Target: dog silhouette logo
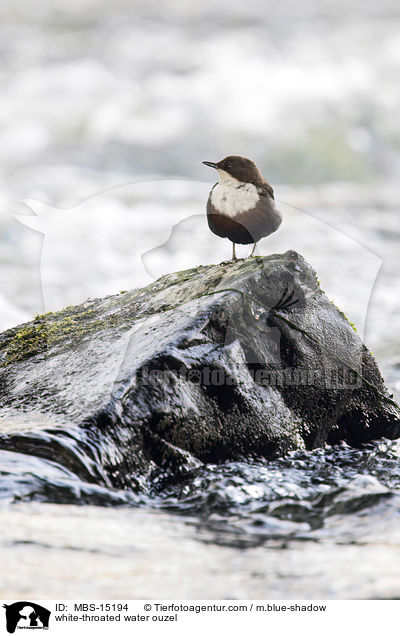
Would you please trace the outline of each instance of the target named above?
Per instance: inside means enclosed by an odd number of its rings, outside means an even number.
[[[8,632],[12,634],[17,629],[48,629],[49,621],[51,612],[45,608],[35,603],[28,601],[21,601],[9,605],[5,604],[3,606],[6,611],[6,627]]]

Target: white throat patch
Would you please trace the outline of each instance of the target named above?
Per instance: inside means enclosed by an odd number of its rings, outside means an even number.
[[[218,211],[226,216],[233,217],[242,212],[252,209],[260,199],[256,186],[249,183],[241,182],[233,177],[224,170],[218,169],[219,177],[219,183],[213,189],[211,195],[211,202]]]

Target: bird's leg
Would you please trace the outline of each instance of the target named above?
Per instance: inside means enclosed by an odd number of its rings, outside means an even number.
[[[237,260],[235,248],[235,244],[233,241],[233,247],[232,258],[233,262],[235,260]]]
[[[255,242],[252,250],[249,256],[249,257],[253,257],[254,255],[254,254],[256,247],[257,243]]]

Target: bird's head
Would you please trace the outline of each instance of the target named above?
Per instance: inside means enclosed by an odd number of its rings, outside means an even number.
[[[250,159],[240,156],[229,156],[217,162],[202,161],[206,165],[212,167],[218,170],[220,181],[226,180],[228,176],[233,178],[240,182],[251,183],[255,185],[263,182],[263,178],[256,164]]]

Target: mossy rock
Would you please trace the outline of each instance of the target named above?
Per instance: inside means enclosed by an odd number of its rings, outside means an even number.
[[[51,456],[47,440],[68,466],[80,461],[80,469],[127,488],[162,471],[180,471],[201,463],[260,457],[273,458],[299,448],[309,449],[343,440],[357,446],[380,437],[394,438],[400,436],[400,412],[385,387],[372,355],[367,351],[343,313],[331,303],[319,286],[315,272],[300,255],[291,251],[284,254],[204,266],[164,276],[147,287],[91,301],[36,317],[33,321],[0,334],[0,391],[1,417],[8,425],[22,417],[25,423],[24,435],[4,432],[0,439],[0,446]],[[29,423],[40,418],[52,423],[39,432],[29,431]],[[71,438],[80,450],[81,459],[71,458]],[[24,447],[24,436],[30,443]]]

